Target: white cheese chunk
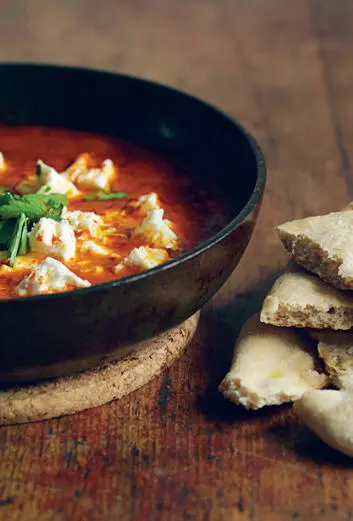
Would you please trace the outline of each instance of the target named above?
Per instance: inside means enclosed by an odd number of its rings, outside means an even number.
[[[168,259],[168,254],[165,250],[153,248],[146,246],[141,246],[133,249],[125,259],[115,267],[115,272],[117,273],[124,267],[137,267],[143,269],[150,269],[159,265],[167,261]]]
[[[159,201],[158,196],[156,193],[152,192],[152,193],[144,195],[143,195],[138,199],[137,203],[142,212],[145,212],[146,214],[151,211],[160,209]]]
[[[90,236],[95,237],[97,236],[100,228],[103,224],[103,219],[98,215],[93,212],[73,211],[67,211],[65,207],[62,215],[64,219],[68,221],[73,228],[77,231],[83,231],[88,232]]]
[[[89,170],[85,172],[80,173],[76,178],[76,183],[78,187],[84,190],[110,190],[110,183],[115,174],[115,170],[113,162],[109,159],[106,159],[102,164],[101,168],[94,168]]]
[[[91,284],[86,280],[82,279],[69,270],[64,264],[48,256],[44,261],[34,267],[34,269],[16,286],[16,293],[21,297],[69,290],[71,289],[89,287]]]
[[[67,261],[75,256],[76,243],[76,239],[73,228],[69,223],[63,220],[59,222],[43,217],[35,224],[29,234],[29,238],[30,250],[39,254],[54,255]]]
[[[115,256],[115,254],[109,250],[97,244],[93,241],[86,241],[82,243],[81,247],[81,251],[85,253],[89,253],[100,256]]]
[[[6,168],[6,164],[4,155],[1,151],[0,154],[0,172],[4,172]]]
[[[168,220],[163,219],[164,211],[162,208],[157,210],[153,210],[148,213],[142,224],[135,229],[134,235],[141,235],[149,242],[155,246],[160,248],[177,249],[178,245],[178,240],[177,236],[171,228]]]
[[[13,272],[13,268],[6,264],[2,264],[0,267],[0,275],[6,274],[6,275]]]
[[[88,166],[89,154],[87,153],[83,153],[78,155],[73,163],[61,174],[69,179],[73,182],[75,182],[77,177],[82,173],[86,172],[88,170]]]
[[[45,164],[41,161],[38,161],[38,165],[40,169],[40,174],[38,177],[38,183],[36,189],[42,186],[49,186],[50,188],[49,193],[67,194],[69,197],[73,197],[79,195],[79,192],[73,183],[65,176],[60,174],[53,168]]]

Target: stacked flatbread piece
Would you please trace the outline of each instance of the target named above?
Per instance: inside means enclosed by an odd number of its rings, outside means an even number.
[[[220,390],[228,399],[249,409],[295,401],[295,409],[304,422],[328,444],[353,457],[353,211],[349,205],[342,211],[288,222],[278,226],[276,230],[283,245],[291,255],[291,259],[285,271],[277,280],[264,301],[260,315],[251,318],[244,326],[238,339],[233,358],[232,367],[220,385]],[[328,385],[334,386],[338,390],[321,390]]]

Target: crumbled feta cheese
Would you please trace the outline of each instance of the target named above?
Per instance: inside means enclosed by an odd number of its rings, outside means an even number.
[[[13,272],[13,268],[9,266],[6,264],[2,264],[0,268],[0,274],[7,274]]]
[[[0,153],[0,172],[1,172],[5,171],[6,167],[6,164],[4,155],[1,151]]]
[[[110,159],[106,159],[102,164],[101,168],[95,168],[91,169],[86,172],[79,173],[75,181],[78,187],[84,190],[110,190],[110,183],[115,174],[115,168],[113,163]]]
[[[78,196],[79,192],[73,183],[65,176],[60,174],[53,168],[45,164],[41,161],[38,161],[38,165],[40,168],[40,174],[38,177],[38,183],[36,189],[42,186],[49,186],[51,190],[47,193],[53,193],[66,194],[70,197]]]
[[[29,234],[29,238],[30,250],[41,254],[54,255],[62,258],[67,261],[75,256],[76,243],[76,239],[73,228],[69,223],[63,220],[59,222],[43,217],[35,224]]]
[[[47,258],[37,265],[34,268],[16,287],[16,293],[21,297],[49,293],[77,288],[89,287],[91,284],[86,280],[82,279],[69,270],[64,264],[48,256]]]
[[[81,251],[83,252],[90,253],[95,255],[104,256],[115,256],[116,254],[101,246],[92,241],[85,241],[81,246]]]
[[[103,224],[103,218],[93,212],[73,211],[67,211],[66,208],[63,210],[62,217],[67,220],[76,231],[86,231],[93,237],[97,236],[100,228]]]
[[[144,195],[139,198],[137,202],[138,206],[143,212],[147,213],[153,210],[156,210],[160,208],[158,196],[156,193],[152,192],[152,193]]]
[[[125,259],[115,267],[115,272],[119,272],[123,267],[138,267],[142,269],[150,269],[159,265],[167,261],[168,259],[168,254],[165,250],[161,249],[153,248],[146,246],[141,246],[133,249]]]
[[[164,211],[162,208],[157,210],[153,210],[148,213],[142,224],[135,229],[134,235],[141,235],[145,237],[147,241],[157,247],[172,249],[176,249],[178,246],[178,240],[176,235],[169,226],[169,221],[164,219],[163,220]]]
[[[86,172],[88,169],[88,163],[89,157],[90,157],[88,153],[82,153],[77,156],[75,160],[62,174],[64,176],[71,180],[73,182],[75,182],[76,178],[82,173]]]

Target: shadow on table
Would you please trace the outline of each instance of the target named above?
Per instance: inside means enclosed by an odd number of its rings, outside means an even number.
[[[290,420],[284,424],[278,425],[273,425],[267,428],[264,435],[268,441],[278,443],[287,450],[294,452],[298,457],[313,461],[318,464],[323,464],[331,466],[338,466],[348,468],[353,468],[353,460],[350,458],[326,445],[305,426]]]
[[[198,407],[209,419],[225,421],[245,420],[257,419],[270,416],[274,410],[279,411],[285,407],[269,407],[256,411],[248,411],[241,407],[236,406],[223,398],[217,387],[230,368],[235,341],[245,321],[254,314],[260,311],[263,300],[273,284],[279,273],[276,271],[270,275],[257,286],[248,292],[236,295],[234,301],[222,308],[210,311],[205,309],[202,315],[202,321],[207,324],[207,338],[204,342],[208,350],[203,357],[203,368],[208,372],[208,386],[204,395],[198,399]]]

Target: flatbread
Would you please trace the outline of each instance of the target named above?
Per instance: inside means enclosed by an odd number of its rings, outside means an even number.
[[[353,211],[341,211],[319,216],[287,222],[277,227],[278,234],[285,247],[291,254],[297,263],[317,275],[328,283],[339,289],[348,290],[353,290]]]
[[[346,330],[353,327],[353,294],[341,291],[329,285],[316,276],[295,266],[291,265],[277,280],[263,303],[261,314],[261,322],[283,327],[329,328],[335,330]]]
[[[0,425],[30,422],[71,414],[104,404],[127,395],[144,385],[172,364],[182,353],[195,334],[199,319],[199,312],[182,324],[150,340],[138,343],[138,350],[131,352],[125,357],[101,367],[74,375],[26,387],[0,391]]]
[[[300,418],[323,442],[337,450],[349,456],[353,457],[353,397],[352,393],[346,391],[328,390],[315,390],[304,394],[304,396],[294,404],[294,408]]]
[[[318,341],[318,351],[320,356],[324,362],[326,370],[333,384],[339,388],[353,389],[353,331],[342,332],[322,331],[315,331],[313,330],[308,333]]]
[[[259,316],[255,315],[244,325],[236,344],[231,368],[221,383],[219,389],[226,398],[249,409],[258,409],[267,405],[277,405],[299,399],[306,391],[324,387],[327,382],[327,376],[316,371],[316,359],[306,338],[298,334],[296,330],[287,328],[280,328],[259,323]]]

